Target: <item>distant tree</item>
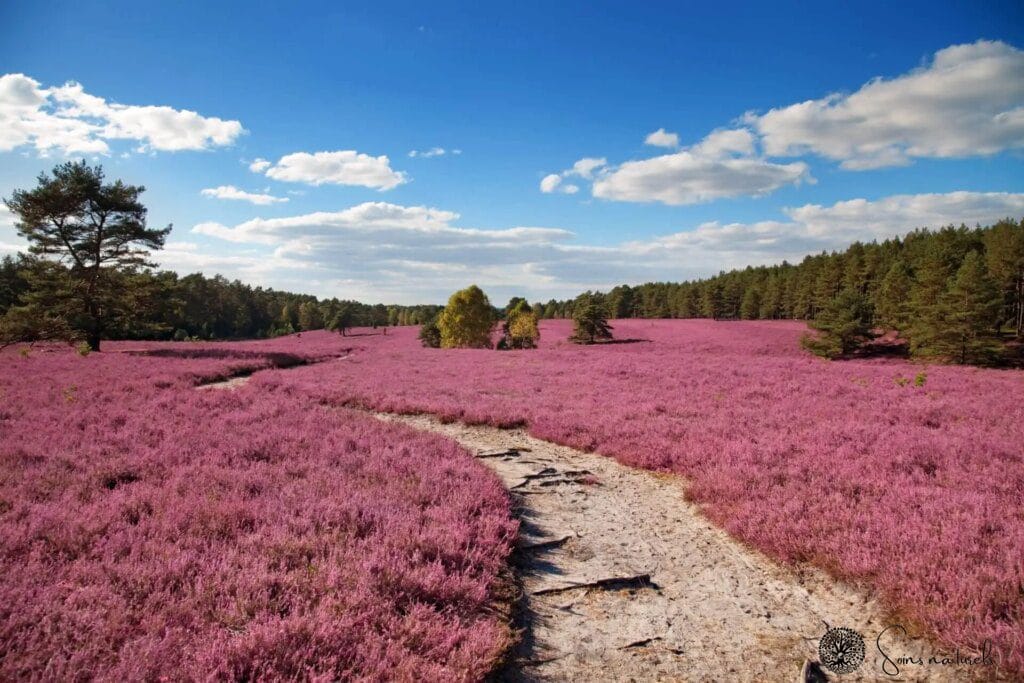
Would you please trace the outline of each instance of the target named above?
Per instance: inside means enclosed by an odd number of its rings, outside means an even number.
[[[998,359],[1001,346],[995,329],[998,321],[1002,301],[997,287],[988,274],[981,254],[969,251],[948,290],[942,297],[940,305],[941,315],[937,329],[929,331],[928,344],[920,349],[928,354],[947,357],[959,364],[990,364]]]
[[[438,320],[438,325],[441,335],[441,346],[445,348],[467,347],[472,348],[489,348],[491,344],[491,333],[495,320],[495,313],[486,294],[476,284],[452,294]]]
[[[612,328],[607,321],[605,308],[601,302],[589,292],[577,297],[574,303],[573,321],[574,325],[574,333],[570,339],[576,343],[591,344],[597,341],[612,338]]]
[[[761,307],[761,295],[759,290],[756,286],[752,286],[745,291],[740,308],[740,317],[747,320],[759,318]]]
[[[535,349],[540,337],[537,316],[525,299],[515,298],[509,303],[502,329],[502,335],[496,348],[503,349]]]
[[[354,313],[350,305],[345,304],[341,304],[338,308],[336,313],[330,322],[330,329],[339,332],[342,336],[346,336],[347,332],[353,325]]]
[[[146,227],[146,209],[139,200],[144,187],[126,185],[120,181],[105,184],[102,167],[90,167],[83,162],[66,162],[54,168],[51,176],[40,174],[36,189],[14,191],[6,203],[17,219],[17,231],[30,243],[29,252],[40,258],[37,266],[29,271],[29,291],[15,316],[44,316],[62,322],[61,328],[81,335],[93,350],[99,351],[102,338],[109,330],[128,327],[131,319],[144,313],[139,307],[153,298],[139,290],[151,281],[136,276],[150,266],[148,250],[162,248],[171,227],[152,229]]]
[[[298,316],[299,328],[303,331],[322,329],[324,325],[320,313],[319,307],[315,301],[306,301],[299,305]]]
[[[419,334],[419,339],[423,347],[436,348],[440,348],[442,341],[441,331],[438,325],[437,317],[432,319],[422,324]]]
[[[837,358],[852,352],[868,339],[870,315],[866,298],[856,289],[846,288],[826,304],[816,319],[809,323],[812,329],[817,331],[819,335],[805,335],[801,341],[802,345],[818,355],[829,358]]]

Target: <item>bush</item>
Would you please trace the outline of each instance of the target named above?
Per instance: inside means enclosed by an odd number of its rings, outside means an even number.
[[[421,342],[422,346],[430,348],[439,348],[441,345],[441,333],[437,322],[437,318],[433,318],[422,325],[418,337]]]
[[[76,351],[80,356],[84,357],[88,356],[92,352],[92,348],[88,342],[83,341],[76,345]]]

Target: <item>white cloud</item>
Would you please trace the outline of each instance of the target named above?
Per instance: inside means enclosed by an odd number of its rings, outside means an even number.
[[[845,169],[864,169],[907,164],[914,158],[939,158],[990,155],[1004,150],[1024,147],[1024,52],[999,41],[978,41],[972,44],[954,45],[938,51],[929,64],[892,79],[875,78],[850,95],[837,94],[772,110],[762,115],[748,113],[744,120],[759,132],[765,152],[772,156],[792,156],[810,152],[841,162]]]
[[[606,158],[592,158],[588,157],[581,159],[574,163],[573,167],[560,173],[546,175],[541,181],[540,186],[541,191],[545,193],[559,192],[565,194],[576,194],[580,189],[578,185],[571,183],[563,183],[564,178],[576,177],[587,180],[593,179],[595,172],[607,165]]]
[[[281,203],[289,201],[288,198],[281,198],[269,194],[257,193],[252,193],[242,190],[231,185],[214,187],[201,190],[201,195],[209,197],[227,200],[237,200],[246,201],[258,205],[268,205],[276,203]]]
[[[651,133],[644,139],[646,145],[677,149],[679,145],[679,134],[667,132],[664,128],[659,128],[658,130]]]
[[[731,155],[751,156],[755,153],[755,141],[752,132],[744,127],[737,129],[719,129],[712,132],[691,149],[692,152],[703,157],[718,158]]]
[[[552,193],[558,188],[562,181],[561,175],[557,174],[548,174],[540,181],[540,188],[543,193]]]
[[[659,202],[671,205],[686,205],[722,198],[742,196],[761,196],[783,186],[810,180],[808,165],[802,162],[776,164],[760,158],[712,158],[688,150],[639,161],[625,162],[593,183],[593,196],[603,199],[638,202]]]
[[[438,147],[434,147],[430,149],[421,151],[412,150],[407,154],[411,158],[419,157],[424,158],[431,158],[445,155],[447,152],[444,148]],[[462,150],[453,150],[451,154],[460,154]]]
[[[762,196],[786,185],[813,181],[805,162],[778,164],[756,154],[755,137],[748,128],[715,130],[698,143],[676,152],[646,159],[625,162],[617,166],[609,165],[606,158],[584,158],[576,162],[573,167],[558,174],[548,174],[541,182],[541,191],[573,193],[579,189],[577,185],[565,186],[562,181],[570,176],[592,181],[592,195],[601,199],[636,202],[659,202],[671,205],[685,205],[738,196]],[[647,136],[648,144],[678,147],[678,137],[661,129]]]
[[[24,146],[32,146],[42,155],[54,150],[66,154],[106,154],[110,152],[109,141],[130,140],[137,143],[136,151],[166,151],[199,150],[231,144],[246,131],[238,121],[203,116],[193,111],[176,109],[166,106],[138,106],[117,104],[87,93],[80,84],[71,81],[60,87],[43,88],[39,82],[22,74],[7,74],[0,77],[0,151],[8,151]]]
[[[389,190],[409,181],[405,173],[391,170],[389,158],[385,155],[375,157],[352,150],[309,153],[301,152],[290,154],[283,157],[275,164],[265,167],[265,174],[269,177],[281,181],[306,183],[317,186],[327,184],[360,186],[381,190]]]
[[[263,158],[257,158],[250,163],[248,167],[251,172],[258,173],[264,173],[273,163]]]
[[[936,227],[959,222],[988,224],[1006,216],[1024,216],[1024,193],[953,192],[945,194],[897,195],[876,200],[856,199],[825,206],[810,204],[785,210],[778,218],[749,223],[710,222],[670,234],[607,246],[583,245],[566,229],[531,227],[484,229],[458,227],[455,213],[434,208],[371,202],[335,212],[320,212],[289,217],[251,220],[232,226],[209,223],[194,226],[193,233],[227,240],[238,246],[229,253],[239,261],[224,267],[256,277],[259,283],[282,287],[289,283],[306,291],[317,281],[317,294],[412,303],[442,301],[454,289],[476,281],[496,300],[513,295],[525,295],[532,299],[570,296],[588,288],[607,289],[622,282],[671,281],[707,276],[725,269],[798,260],[808,253],[844,247],[854,240],[886,239],[923,226]],[[201,255],[177,253],[176,258],[195,263]],[[258,249],[264,256],[248,255],[246,249]]]
[[[596,158],[586,157],[577,161],[570,170],[565,172],[566,175],[574,175],[586,179],[592,179],[594,172],[607,165],[607,160],[604,158]]]

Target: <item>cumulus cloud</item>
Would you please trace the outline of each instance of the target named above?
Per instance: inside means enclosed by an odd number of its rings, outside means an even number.
[[[1006,216],[1024,216],[1024,193],[955,192],[942,194],[898,195],[875,200],[855,199],[825,206],[810,204],[784,210],[780,216],[750,223],[709,222],[668,234],[611,245],[584,244],[569,230],[545,227],[518,227],[498,229],[459,227],[456,213],[435,208],[370,202],[333,212],[320,212],[280,218],[258,218],[231,226],[213,223],[195,225],[193,234],[232,242],[231,256],[240,260],[231,267],[259,275],[257,282],[280,287],[296,282],[308,292],[312,282],[320,283],[315,294],[407,302],[442,302],[451,290],[476,281],[496,299],[522,294],[532,299],[570,296],[589,288],[607,289],[622,282],[671,281],[707,276],[724,269],[801,259],[805,254],[844,247],[854,240],[884,239],[926,226],[935,228],[952,223],[988,224]],[[197,261],[200,255],[177,254],[177,259]],[[244,255],[251,248],[263,256]]]
[[[545,193],[559,192],[566,194],[576,194],[580,188],[576,184],[562,182],[567,178],[576,177],[587,180],[593,179],[594,173],[606,165],[607,161],[603,158],[588,158],[579,159],[571,168],[559,173],[546,175],[541,181],[540,186],[541,191]]]
[[[814,181],[805,162],[782,163],[779,158],[813,154],[840,162],[843,168],[857,170],[908,164],[915,158],[940,158],[986,155],[1024,147],[1024,51],[1001,42],[980,40],[972,44],[954,45],[938,51],[926,65],[891,79],[876,78],[850,94],[836,94],[759,113],[747,112],[735,127],[714,130],[701,141],[673,153],[601,167],[593,175],[592,195],[602,199],[682,205],[740,196],[761,196],[787,185]],[[680,143],[678,135],[661,128],[645,137],[648,145],[677,149]],[[546,176],[540,188],[546,192],[556,191],[571,171]]]
[[[844,168],[857,170],[908,164],[914,158],[943,158],[994,154],[1004,150],[1024,147],[1024,52],[999,41],[980,40],[972,44],[954,45],[938,51],[929,64],[892,79],[875,78],[852,94],[836,94],[775,109],[763,114],[747,113],[744,121],[757,131],[767,155],[790,156],[812,153],[840,162]]]
[[[41,154],[57,151],[63,154],[110,154],[110,141],[128,140],[136,142],[136,151],[167,151],[200,150],[231,144],[246,131],[238,121],[203,116],[193,111],[150,105],[139,106],[114,103],[86,92],[81,84],[70,82],[58,87],[45,88],[37,81],[23,74],[14,73],[0,76],[0,151],[8,151],[24,146],[34,147]]]
[[[659,128],[658,130],[648,134],[644,141],[646,145],[676,149],[679,145],[679,134],[667,132],[664,128]]]
[[[250,163],[248,167],[251,172],[258,173],[262,173],[272,166],[272,162],[262,158],[257,158]]]
[[[592,192],[595,197],[612,200],[638,202],[659,202],[671,205],[686,205],[722,198],[742,196],[761,196],[781,187],[809,179],[809,168],[804,162],[777,164],[758,158],[715,158],[688,151],[638,161],[627,162],[595,181]]]
[[[245,201],[257,205],[267,205],[288,202],[288,198],[277,197],[269,194],[259,193],[251,193],[240,189],[232,185],[226,185],[213,188],[208,188],[201,190],[201,194],[208,197],[227,200],[236,200]]]
[[[306,183],[317,186],[327,184],[358,186],[371,188],[383,191],[392,189],[410,180],[405,173],[395,171],[391,168],[389,158],[385,155],[375,157],[352,150],[309,153],[299,152],[284,156],[274,164],[264,165],[260,163],[260,168],[268,177],[281,181]]]
[[[563,175],[559,174],[550,174],[541,179],[540,186],[541,191],[545,193],[551,193],[558,192],[566,194],[574,194],[579,191],[579,187],[571,183],[563,183]]]
[[[780,164],[756,155],[754,136],[748,129],[715,130],[698,143],[680,151],[647,159],[626,162],[614,167],[604,167],[593,182],[592,196],[610,200],[638,202],[659,202],[670,205],[684,205],[737,196],[762,196],[786,185],[814,181],[805,162]]]

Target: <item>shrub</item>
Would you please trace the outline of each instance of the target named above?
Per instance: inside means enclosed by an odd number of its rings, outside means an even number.
[[[84,357],[88,356],[92,352],[92,348],[88,342],[83,341],[76,345],[76,351],[80,356]]]
[[[433,318],[422,325],[418,337],[421,342],[422,346],[430,348],[439,348],[441,345],[441,333],[437,322],[437,318]]]

